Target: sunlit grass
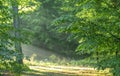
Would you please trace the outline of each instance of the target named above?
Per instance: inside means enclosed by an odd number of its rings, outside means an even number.
[[[113,76],[109,73],[109,69],[103,70],[96,70],[95,68],[91,68],[89,65],[89,67],[79,66],[75,66],[71,65],[67,62],[69,65],[64,64],[66,62],[65,61],[64,59],[62,63],[63,63],[63,64],[57,63],[50,62],[46,61],[42,61],[38,62],[33,60],[33,62],[29,61],[24,59],[24,63],[29,65],[31,70],[38,71],[36,72],[32,72],[35,74],[40,74],[36,76],[49,76],[50,73],[50,76]]]
[[[30,71],[25,73],[24,76],[28,75],[31,76],[113,76],[111,74],[105,71],[101,71],[103,70],[99,71],[94,69],[74,69],[76,68],[73,69],[69,67],[59,66],[60,67],[55,66],[57,67],[53,66],[55,67],[51,66],[51,67],[46,66],[48,67],[34,66],[29,67],[33,70]]]
[[[65,58],[66,57],[61,57],[58,55],[54,53],[41,49],[37,48],[32,46],[31,48],[24,47],[25,51],[24,50],[25,55],[29,56],[29,58],[24,57],[26,58],[24,58],[24,63],[26,64],[30,67],[31,71],[30,71],[23,73],[23,76],[112,76],[110,72],[109,74],[109,69],[103,70],[96,70],[96,69],[91,67],[89,64],[94,64],[95,61],[93,60],[94,61],[80,60],[74,60],[73,58],[73,60]]]

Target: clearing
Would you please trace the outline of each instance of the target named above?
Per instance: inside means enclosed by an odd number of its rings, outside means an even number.
[[[51,60],[55,59],[60,59],[57,57],[61,57],[61,56],[53,52],[48,51],[40,48],[38,48],[34,46],[28,45],[30,46],[26,45],[23,45],[23,53],[31,59],[29,60],[25,59],[24,62],[30,66],[28,67],[32,70],[27,72],[26,72],[21,75],[24,76],[111,76],[109,72],[107,71],[109,70],[106,70],[102,71],[104,70],[99,71],[93,68],[87,67],[76,66],[72,65],[74,66],[69,65],[67,66],[63,65],[59,65],[60,62],[64,62],[61,64],[67,63],[67,61],[66,63],[67,59],[61,60],[62,61],[58,60],[59,61],[55,63],[53,64],[52,62],[52,64],[48,61],[47,60],[47,59],[51,59]],[[55,64],[57,63],[57,65]]]

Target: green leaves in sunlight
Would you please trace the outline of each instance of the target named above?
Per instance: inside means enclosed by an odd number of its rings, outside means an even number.
[[[96,60],[94,66],[98,68],[99,69],[104,69],[109,68],[113,74],[115,76],[119,76],[120,74],[120,42],[120,1],[118,0],[4,0],[0,1],[0,55],[0,70],[8,70],[14,72],[21,72],[22,66],[18,64],[17,63],[18,60],[24,56],[20,54],[19,50],[14,47],[17,43],[19,47],[22,43],[27,43],[31,42],[32,44],[33,45],[51,50],[67,57],[78,59],[82,59],[86,58]],[[75,53],[77,52],[78,54]],[[16,66],[11,66],[14,65]]]
[[[65,10],[66,14],[65,13],[59,18],[57,18],[58,23],[56,24],[61,28],[57,28],[59,29],[62,28],[61,30],[66,33],[68,33],[72,34],[71,39],[75,39],[77,40],[79,44],[76,50],[80,53],[89,53],[93,54],[90,56],[94,58],[96,54],[96,59],[98,59],[98,65],[101,65],[100,68],[111,68],[112,72],[113,70],[113,75],[118,76],[119,76],[120,73],[117,71],[120,71],[118,68],[120,67],[119,59],[120,53],[120,34],[119,30],[120,30],[119,24],[120,20],[119,21],[120,14],[119,16],[120,10],[119,12],[120,6],[120,1],[118,0],[115,1],[111,0],[100,0],[102,1],[94,0],[77,0],[73,2],[70,1],[72,0],[66,0],[63,2],[63,6],[61,6],[61,8],[63,7],[70,8],[67,6],[71,5],[72,6],[71,10],[67,10],[63,9],[61,10]],[[63,16],[67,16],[66,19],[64,18],[63,17]],[[68,17],[71,16],[73,17]],[[62,27],[66,27],[64,28]],[[70,20],[72,21],[69,21]],[[107,55],[104,55],[105,54]]]
[[[0,10],[1,8],[0,13],[0,75],[5,72],[5,71],[9,73],[9,72],[14,73],[14,72],[16,73],[20,73],[20,72],[15,72],[15,70],[17,71],[16,68],[22,71],[24,70],[20,68],[24,67],[24,66],[22,63],[21,66],[17,62],[17,58],[19,55],[18,49],[17,51],[15,47],[15,42],[25,42],[23,43],[27,42],[27,38],[24,37],[26,36],[22,33],[25,33],[25,31],[21,30],[21,28],[18,29],[14,28],[13,23],[14,25],[13,18],[13,14],[15,17],[16,13],[15,14],[13,10],[12,9],[12,5],[17,5],[17,3],[15,3],[11,0],[4,0],[0,1]],[[21,34],[22,34],[20,38],[16,38],[15,33],[13,33],[17,31],[17,32],[21,32]],[[21,67],[16,67],[19,65]]]

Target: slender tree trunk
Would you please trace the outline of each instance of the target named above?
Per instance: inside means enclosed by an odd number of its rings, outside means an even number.
[[[116,58],[118,55],[118,51],[115,52]]]
[[[20,30],[19,20],[18,7],[18,5],[17,0],[13,0],[12,4],[13,12],[13,24],[15,29],[14,34],[16,39],[20,39],[20,35],[19,28]],[[15,40],[15,48],[17,51],[18,55],[16,56],[16,60],[19,64],[23,64],[23,55],[21,46],[21,42],[19,40]]]
[[[97,50],[96,54],[97,58],[96,56],[97,64],[99,61],[99,55]]]

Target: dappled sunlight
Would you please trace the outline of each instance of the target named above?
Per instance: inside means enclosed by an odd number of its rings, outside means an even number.
[[[120,27],[120,0],[0,0],[0,57],[0,76],[38,76],[120,76],[120,31],[119,33]]]
[[[94,68],[79,67],[72,67],[74,68],[61,66],[56,66],[52,67],[54,66],[48,67],[34,66],[30,66],[30,68],[32,71],[30,73],[28,72],[29,73],[25,72],[27,73],[23,75],[26,76],[28,74],[31,76],[111,76],[108,72],[95,70]]]
[[[95,69],[90,67],[89,65],[89,67],[85,67],[81,65],[78,64],[78,65],[75,64],[80,62],[80,61],[78,62],[74,60],[75,61],[71,60],[68,60],[65,58],[60,59],[59,57],[61,56],[57,54],[46,50],[44,49],[39,48],[29,45],[30,46],[24,45],[23,46],[23,51],[25,55],[24,62],[25,64],[29,65],[29,66],[32,71],[30,73],[29,71],[23,74],[23,76],[29,76],[27,75],[32,76],[112,76],[109,72],[109,70],[101,70],[99,71]],[[28,59],[25,57],[29,57]]]

